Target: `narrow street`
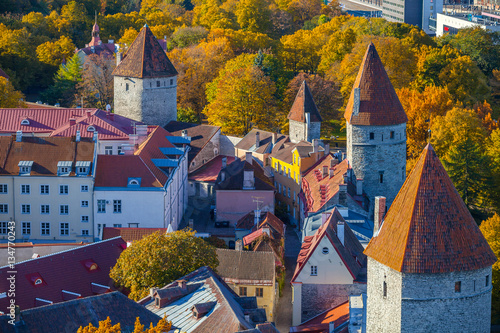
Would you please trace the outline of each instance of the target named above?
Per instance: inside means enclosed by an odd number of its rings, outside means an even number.
[[[285,246],[285,257],[286,275],[285,284],[282,296],[278,302],[275,319],[275,324],[278,330],[282,333],[287,333],[292,325],[292,289],[289,281],[292,279],[295,268],[298,255],[300,251],[301,244],[295,230],[287,224]]]

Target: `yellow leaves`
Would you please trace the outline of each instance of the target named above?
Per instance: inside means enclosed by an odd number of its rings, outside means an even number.
[[[134,41],[137,36],[139,32],[133,28],[132,27],[125,30],[125,31],[122,37],[120,38],[119,43],[125,45],[125,44],[129,46]]]
[[[0,108],[10,108],[25,107],[25,103],[20,100],[24,99],[24,95],[20,92],[15,90],[11,83],[4,77],[0,77]]]
[[[74,54],[75,50],[75,46],[69,37],[62,36],[54,42],[47,42],[40,45],[36,48],[37,55],[40,62],[55,66],[58,66],[62,63],[63,59],[69,59]]]
[[[93,326],[91,322],[87,327],[80,327],[76,333],[122,333],[120,322],[112,326],[109,316],[106,320],[100,321],[98,327]],[[151,322],[150,328],[144,330],[144,325],[140,321],[139,317],[137,317],[134,325],[134,329],[133,333],[164,333],[169,332],[172,326],[171,322],[167,321],[165,316],[158,322],[155,327]]]

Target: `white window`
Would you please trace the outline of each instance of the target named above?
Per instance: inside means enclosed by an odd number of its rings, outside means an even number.
[[[50,235],[50,223],[48,222],[41,222],[41,235]]]
[[[82,229],[82,236],[89,236],[89,230],[87,229]]]
[[[87,185],[81,185],[81,192],[88,192],[89,190],[89,186]]]
[[[97,200],[97,212],[100,213],[105,213],[106,211],[106,200]]]
[[[0,204],[0,213],[5,214],[9,213],[8,212],[8,204]]]
[[[7,230],[8,222],[0,222],[0,234],[7,234]]]
[[[62,174],[69,174],[70,172],[70,168],[68,167],[60,167],[60,169],[59,173]]]
[[[113,153],[113,147],[111,146],[105,146],[105,155],[112,155]]]
[[[77,174],[82,175],[87,175],[88,173],[88,168],[86,167],[78,167],[77,170]]]
[[[60,205],[60,215],[68,215],[69,213],[69,205]]]
[[[65,222],[61,223],[60,224],[60,235],[62,236],[69,235],[69,223]]]
[[[313,276],[317,276],[317,266],[311,266],[311,274],[309,275]]]
[[[0,194],[4,194],[8,193],[8,189],[7,184],[0,184]]]
[[[89,205],[89,201],[85,200],[82,200],[81,203],[81,207],[88,207]]]
[[[31,222],[22,222],[22,235],[30,235],[31,233]]]
[[[50,214],[50,206],[48,205],[41,205],[41,214]]]
[[[89,216],[81,216],[81,222],[85,223],[89,222]]]
[[[113,200],[113,212],[116,213],[121,213],[122,211],[122,209],[121,200]]]
[[[67,185],[61,185],[59,186],[60,190],[59,192],[61,195],[65,195],[69,193],[69,186]]]
[[[30,194],[30,185],[21,185],[21,194]]]
[[[40,194],[44,195],[48,195],[49,193],[49,185],[40,185]]]
[[[21,207],[21,213],[24,214],[30,214],[31,210],[30,208],[30,204],[22,204]]]

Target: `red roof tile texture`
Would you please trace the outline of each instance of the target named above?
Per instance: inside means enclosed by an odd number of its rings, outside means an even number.
[[[306,122],[306,113],[310,113],[310,122],[321,122],[322,119],[315,103],[313,97],[307,84],[305,80],[304,80],[301,85],[296,96],[293,104],[287,117],[288,119],[304,123]]]
[[[349,301],[348,301],[326,311],[295,327],[290,327],[290,333],[300,332],[317,333],[329,333],[329,323],[334,321],[334,327],[337,328],[349,320]],[[344,330],[338,332],[347,332],[347,326]]]
[[[215,182],[218,176],[218,175],[222,168],[222,160],[225,156],[227,162],[225,163],[229,164],[235,161],[235,157],[231,156],[227,156],[219,155],[211,160],[195,171],[189,174],[189,180],[195,181],[208,182]]]
[[[240,149],[246,151],[251,151],[260,154],[273,153],[283,148],[285,144],[290,141],[288,135],[279,134],[271,132],[261,130],[254,128],[244,137],[241,140],[234,148]],[[255,147],[256,145],[256,137],[258,132],[259,134],[259,147]],[[273,145],[272,141],[273,133],[276,137],[276,143]]]
[[[496,262],[496,258],[458,193],[430,143],[424,150],[416,164],[403,185],[387,214],[378,235],[371,240],[365,251],[366,255],[387,266],[397,271],[405,273],[442,273],[474,270],[490,266]]]
[[[95,295],[91,283],[109,287],[113,290],[113,281],[109,277],[109,271],[115,264],[126,244],[121,238],[116,238],[96,243],[22,262],[16,264],[14,270],[17,271],[16,278],[16,304],[23,310],[35,307],[35,297],[56,303],[64,301],[63,290],[79,294],[83,297]],[[9,281],[3,277],[0,281],[0,291],[9,290]],[[0,268],[0,276],[6,277],[11,269],[8,265]],[[6,309],[10,298],[0,298],[0,305],[2,309]],[[98,265],[96,269],[91,270],[84,264],[89,260]],[[35,284],[34,276],[41,279],[41,284]]]
[[[385,126],[406,123],[408,119],[406,114],[392,85],[373,43],[370,43],[363,59],[348,102],[344,116],[347,121],[353,125],[360,125]],[[359,110],[355,104],[355,90],[359,88],[360,93]]]
[[[124,58],[114,70],[112,74],[116,76],[140,78],[146,78],[165,77],[176,76],[178,73],[175,68],[158,42],[148,26],[146,25],[141,30],[136,38],[130,46]]]
[[[120,236],[126,242],[131,242],[140,240],[144,237],[152,234],[158,231],[161,233],[166,233],[168,228],[120,228],[104,227],[103,230],[103,237],[102,235],[103,240],[109,239]]]

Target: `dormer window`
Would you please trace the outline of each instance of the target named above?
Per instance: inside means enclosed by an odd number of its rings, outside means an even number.
[[[45,284],[44,280],[43,279],[39,273],[37,272],[38,273],[34,273],[26,275],[26,277],[30,282],[33,286],[40,286]]]
[[[72,168],[72,161],[59,161],[57,165],[58,169],[58,176],[69,176],[70,173]]]
[[[76,164],[76,171],[77,175],[81,176],[85,176],[89,174],[90,166],[91,162],[89,161],[77,161]]]
[[[33,163],[33,161],[20,161],[18,165],[20,169],[19,170],[19,175],[30,175]]]
[[[21,121],[21,126],[28,126],[30,125],[30,121],[26,118]]]
[[[81,261],[82,265],[84,266],[87,271],[91,272],[99,270],[99,266],[92,260],[94,259],[89,259]]]
[[[130,187],[140,187],[141,182],[141,178],[128,178],[128,181],[127,186]]]
[[[89,125],[87,128],[87,131],[90,132],[94,132],[95,131],[95,127],[93,125]]]

